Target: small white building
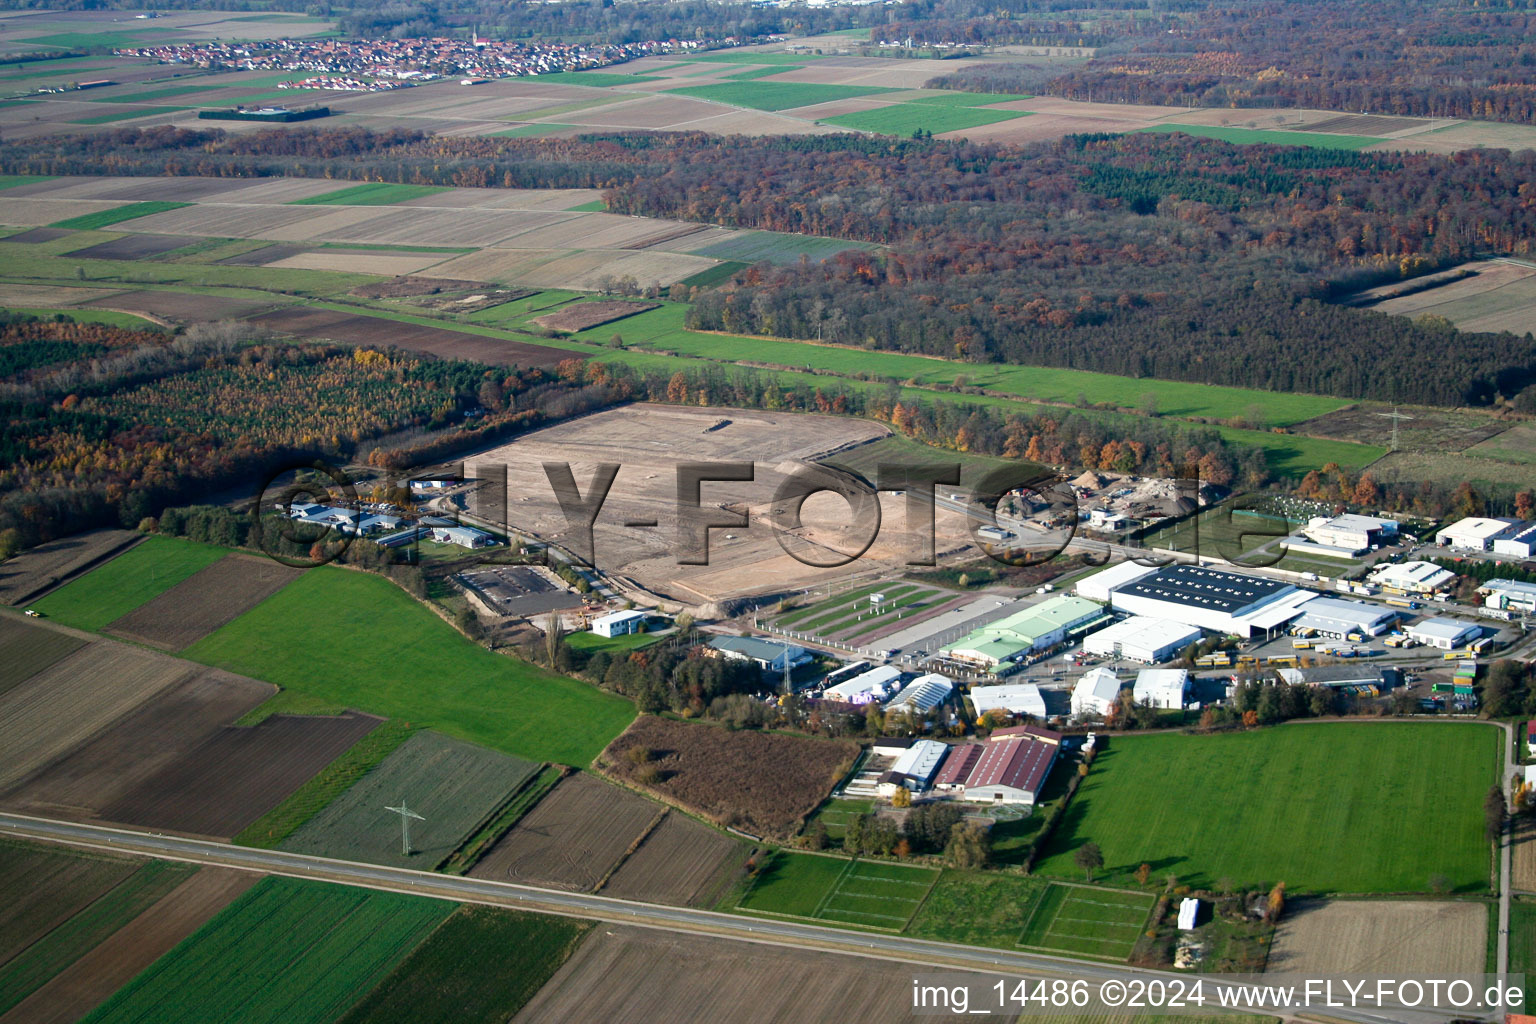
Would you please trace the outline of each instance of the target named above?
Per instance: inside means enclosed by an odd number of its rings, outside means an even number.
[[[1521,520],[1504,518],[1470,517],[1461,520],[1437,532],[1435,541],[1439,546],[1471,551],[1489,551],[1496,538],[1515,531],[1510,528],[1524,526]]]
[[[1043,719],[1047,714],[1045,702],[1038,685],[1024,683],[972,687],[969,695],[977,717],[983,716],[990,710],[1001,710],[1013,715],[1028,715]]]
[[[1074,686],[1071,697],[1071,711],[1075,715],[1107,716],[1118,701],[1123,685],[1120,679],[1109,668],[1099,667],[1093,669],[1080,678]]]
[[[608,638],[641,632],[647,619],[646,613],[636,610],[624,610],[601,616],[591,622],[590,632]]]
[[[1133,697],[1138,705],[1149,704],[1153,707],[1165,709],[1181,709],[1187,702],[1191,687],[1189,671],[1183,669],[1144,669],[1138,673],[1134,686]]]
[[[495,546],[499,542],[494,535],[471,526],[456,525],[444,527],[433,527],[432,532],[432,539],[440,543],[446,543],[472,549]]]
[[[1197,926],[1199,911],[1199,899],[1192,897],[1187,897],[1182,899],[1179,906],[1177,924],[1178,929],[1182,931],[1194,930]]]
[[[1347,514],[1331,517],[1315,517],[1301,531],[1304,536],[1320,545],[1338,549],[1349,554],[1357,554],[1368,550],[1374,546],[1395,541],[1399,526],[1398,521],[1356,514]]]
[[[795,645],[756,637],[728,636],[717,636],[709,641],[707,646],[722,656],[730,659],[752,661],[765,673],[776,677],[782,675],[787,665],[791,670],[814,660],[814,656],[805,648]]]
[[[918,677],[906,685],[883,706],[886,712],[907,712],[920,715],[943,704],[954,690],[954,684],[950,679],[938,673],[930,673]]]
[[[1453,619],[1437,617],[1424,620],[1406,630],[1409,638],[1419,643],[1445,650],[1451,650],[1476,637],[1482,631],[1478,625],[1464,623]]]
[[[950,748],[947,744],[931,740],[917,740],[898,757],[890,770],[881,775],[877,788],[878,795],[889,800],[900,787],[915,792],[923,792],[928,788]]]
[[[849,704],[861,705],[876,701],[884,702],[901,676],[900,670],[892,666],[880,666],[826,689],[821,698]]]
[[[1199,628],[1170,620],[1141,616],[1133,616],[1088,635],[1083,642],[1083,652],[1092,655],[1134,661],[1149,665],[1170,660],[1201,639],[1202,632]]]
[[[1369,573],[1368,579],[1383,588],[1416,594],[1431,593],[1449,584],[1455,577],[1455,573],[1429,561],[1416,560],[1400,563],[1390,563],[1380,566]]]

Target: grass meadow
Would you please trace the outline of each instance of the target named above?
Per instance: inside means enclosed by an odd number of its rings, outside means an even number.
[[[98,630],[227,555],[226,549],[175,538],[153,536],[32,604],[41,613],[66,625],[88,630]]]

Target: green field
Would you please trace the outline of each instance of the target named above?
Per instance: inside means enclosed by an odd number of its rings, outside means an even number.
[[[1035,904],[1017,941],[1019,946],[1075,955],[1120,960],[1128,958],[1153,906],[1154,898],[1149,894],[1051,884]]]
[[[829,238],[768,231],[746,231],[726,240],[697,250],[694,254],[716,259],[749,264],[764,261],[785,265],[797,263],[802,255],[814,261],[820,261],[850,249],[868,250],[876,247],[868,243]]]
[[[762,913],[804,917],[883,930],[901,931],[921,904],[940,873],[933,868],[783,852],[775,855],[737,904],[740,909]]]
[[[63,922],[0,966],[0,1015],[5,1012],[148,908],[198,870],[193,866],[151,860],[117,885]]]
[[[1525,974],[1525,1006],[1529,1007],[1536,996],[1536,900],[1529,897],[1517,897],[1512,901],[1509,918],[1508,970],[1512,974]],[[1490,907],[1490,919],[1496,919],[1496,915]]]
[[[1283,879],[1290,892],[1426,892],[1431,875],[1444,874],[1457,892],[1487,891],[1490,853],[1482,835],[1481,797],[1495,781],[1499,764],[1498,732],[1488,727],[1461,723],[1318,723],[1208,736],[1171,734],[1114,737],[1098,757],[1035,867],[1038,874],[1081,880],[1083,873],[1071,860],[1080,844],[1095,841],[1104,853],[1104,880],[1124,884],[1141,863],[1151,863],[1158,875],[1175,874],[1183,884],[1206,888],[1225,878],[1239,886],[1270,886]]]
[[[971,128],[1027,116],[1027,111],[991,110],[965,106],[930,103],[897,103],[889,106],[819,119],[824,123],[857,130],[897,136],[910,136],[919,129],[935,134]]]
[[[689,60],[695,63],[732,63],[774,65],[792,65],[821,59],[821,55],[756,52],[739,52],[731,50],[722,50],[691,56]]]
[[[50,180],[54,176],[44,175],[0,175],[0,190],[41,181]]]
[[[738,261],[727,261],[683,279],[680,283],[689,287],[712,287],[727,281],[738,271],[746,268],[747,263]]]
[[[541,82],[549,81],[554,83],[604,88],[610,88],[661,80],[659,76],[632,75],[619,73],[595,71],[563,72],[538,76]]]
[[[121,222],[181,208],[191,204],[168,201],[144,201],[131,203],[116,208],[83,215],[51,224],[50,227],[77,230],[93,230]]]
[[[903,103],[916,103],[940,106],[975,107],[985,107],[1006,102],[1021,101],[1035,98],[1029,94],[989,93],[977,93],[942,90],[916,90],[894,98]]]
[[[456,908],[449,902],[325,883],[268,877],[253,887],[194,934],[146,969],[84,1019],[95,1024],[112,1024],[149,1021],[164,1024],[239,1021],[243,1024],[328,1024],[368,992]]]
[[[229,553],[224,549],[175,538],[152,536],[34,603],[32,607],[48,617],[80,629],[99,630]]]
[[[853,821],[870,813],[875,803],[874,799],[839,798],[827,801],[813,814],[807,823],[808,827],[803,832],[808,831],[811,824],[820,821],[826,828],[828,837],[834,842],[841,843],[849,826]]]
[[[802,69],[804,65],[770,65],[766,66],[754,66],[738,72],[726,74],[722,77],[733,81],[743,81],[759,79]]]
[[[448,191],[447,187],[378,183],[368,183],[325,193],[321,195],[293,201],[288,205],[391,205]]]
[[[151,106],[112,110],[107,113],[71,120],[69,124],[90,125],[97,125],[138,118],[163,115],[189,109],[185,106]]]
[[[1196,137],[1217,139],[1238,144],[1269,144],[1343,150],[1358,150],[1382,141],[1380,138],[1297,131],[1248,129],[1235,127],[1174,124],[1163,124],[1135,130],[1139,133],[1172,133],[1181,132]]]
[[[684,87],[668,90],[670,94],[681,95],[753,109],[768,111],[776,111],[854,97],[890,93],[898,90],[876,87],[852,86],[763,81],[759,80]]]
[[[274,682],[296,692],[428,726],[465,740],[530,759],[584,766],[634,719],[632,703],[471,643],[397,587],[380,577],[329,566],[309,571],[267,601],[184,651],[185,657]]]
[[[417,1024],[432,1021],[508,1021],[536,993],[574,951],[593,925],[568,918],[467,905],[452,915],[338,1023],[345,1024]]]
[[[1022,875],[945,869],[908,929],[908,934],[918,937],[967,945],[1009,949],[1014,947],[1036,903],[1049,884],[1037,878]]]
[[[632,633],[609,638],[587,631],[567,635],[566,640],[568,645],[572,650],[587,653],[599,651],[613,652],[638,650],[652,645],[664,637],[659,633]]]
[[[427,870],[439,866],[540,767],[535,763],[511,757],[429,731],[419,731],[412,736],[278,845],[289,852]],[[402,854],[400,818],[383,810],[387,806],[399,806],[401,802],[426,818],[411,823],[411,856]]]
[[[1301,520],[1289,520],[1277,516],[1241,513],[1226,514],[1226,507],[1222,506],[1148,533],[1139,543],[1143,546],[1219,557],[1230,561],[1274,540],[1277,530],[1282,537],[1305,523]],[[1267,553],[1250,563],[1257,564],[1273,556]]]
[[[115,103],[143,103],[178,96],[209,91],[223,88],[223,85],[205,80],[199,84],[186,84],[140,92],[132,92],[113,96],[87,97],[96,102]]]
[[[507,130],[490,133],[492,137],[514,138],[535,137],[552,133],[564,129],[572,128],[571,125],[555,123],[531,123],[518,126]]]
[[[416,728],[410,724],[391,719],[376,727],[277,806],[247,827],[232,840],[237,844],[265,848],[275,847],[375,768],[409,738]]]

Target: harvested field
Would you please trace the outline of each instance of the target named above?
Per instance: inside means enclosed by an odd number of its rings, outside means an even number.
[[[443,862],[533,774],[540,766],[429,731],[418,732],[279,845],[286,851],[428,870]],[[399,819],[380,810],[404,804],[424,814],[427,820],[411,822],[411,855],[402,855]]]
[[[492,247],[458,257],[436,268],[437,272],[446,276],[466,276],[503,284],[520,284],[527,272],[561,258],[572,255],[575,251],[567,249],[505,249]]]
[[[259,880],[260,875],[218,867],[205,867],[63,970],[0,1018],[7,1024],[73,1024],[200,927]]]
[[[61,659],[0,697],[0,748],[6,751],[5,763],[0,763],[0,787],[4,789],[93,736],[96,732],[186,676],[190,666],[159,655],[118,643],[97,641]]]
[[[381,344],[430,353],[443,358],[473,360],[495,365],[550,365],[577,355],[570,351],[482,336],[441,328],[405,323],[381,318],[313,308],[293,307],[249,318],[282,333],[362,345]]]
[[[1508,430],[1509,424],[1479,412],[1403,406],[1398,409],[1404,416],[1395,422],[1390,415],[1392,408],[1384,406],[1354,405],[1292,426],[1294,433],[1351,441],[1385,447],[1393,443],[1394,421],[1397,427],[1398,451],[1461,452]]]
[[[86,642],[83,638],[64,631],[35,624],[19,617],[0,616],[0,696],[38,672],[43,670],[79,648]]]
[[[105,629],[115,635],[171,651],[178,651],[236,618],[297,578],[302,572],[266,558],[231,554],[202,569],[163,593],[109,624]]]
[[[0,839],[0,964],[5,962],[135,872],[141,862],[126,857],[25,843]]]
[[[513,280],[517,283],[544,288],[567,288],[581,290],[598,290],[605,278],[633,277],[643,285],[656,284],[664,287],[715,266],[717,261],[693,255],[655,251],[617,253],[612,251],[589,251],[549,262],[520,274]]]
[[[71,177],[65,176],[24,186],[27,195],[40,198],[139,201],[196,201],[246,188],[249,184],[239,179],[200,177],[151,178],[133,177]],[[10,192],[14,196],[19,190]]]
[[[855,759],[859,750],[854,743],[747,731],[736,732],[705,724],[675,721],[654,716],[642,716],[603,753],[600,763],[618,776],[630,778],[637,769],[625,752],[634,747],[648,748],[662,781],[649,788],[663,797],[725,825],[735,826],[754,834],[785,840],[793,835]]]
[[[127,547],[142,540],[143,535],[127,530],[97,530],[54,541],[28,550],[0,564],[0,601],[13,606],[25,605],[63,582]]]
[[[707,827],[676,811],[669,811],[662,822],[621,865],[601,891],[606,895],[655,903],[708,907],[713,905],[746,856],[747,849],[742,843]]]
[[[120,289],[104,288],[82,288],[0,283],[0,305],[23,308],[42,308],[71,307],[96,299],[102,299],[119,293]],[[10,239],[0,239],[2,243]]]
[[[285,244],[273,244],[254,249],[216,261],[220,265],[245,266],[263,266],[312,251],[309,247],[301,245]]]
[[[1417,317],[1425,314],[1444,317],[1463,330],[1525,334],[1536,321],[1536,266],[1502,261],[1484,261],[1465,265],[1455,269],[1472,271],[1471,275],[1434,287],[1378,302],[1367,307],[1378,312]]]
[[[1356,114],[1352,115],[1345,114],[1331,117],[1303,125],[1285,126],[1291,130],[1330,133],[1343,135],[1386,136],[1394,133],[1425,129],[1433,125],[1434,121],[1419,118]]]
[[[24,813],[91,821],[102,818],[101,809],[216,736],[225,727],[273,695],[276,686],[213,669],[201,669],[162,692],[67,754],[45,765],[0,795],[0,805]]]
[[[1513,826],[1512,845],[1511,884],[1514,889],[1523,892],[1536,892],[1536,822],[1532,822],[1529,818],[1517,817]]]
[[[82,305],[146,314],[173,321],[186,323],[228,319],[245,319],[258,311],[273,306],[273,299],[246,299],[215,295],[182,293],[167,291],[137,291],[116,294],[104,299],[88,301]]]
[[[127,261],[146,259],[197,242],[199,238],[188,236],[134,234],[69,252],[69,256],[84,258]]]
[[[488,851],[470,872],[471,877],[549,886],[574,891],[592,891],[663,810],[651,802],[589,775],[575,774],[563,780]]]
[[[128,822],[147,828],[228,838],[270,810],[379,723],[379,719],[350,712],[336,717],[273,715],[254,727],[225,727],[189,751],[142,778],[102,807],[100,815],[105,820]]]
[[[416,254],[337,250],[321,250],[304,252],[272,261],[264,265],[279,268],[308,269],[339,272],[395,276],[415,273],[452,257],[452,253]]]
[[[512,1021],[516,1024],[565,1024],[570,1021],[665,1020],[672,1024],[714,1024],[727,1020],[735,1024],[844,1024],[849,1021],[897,1021],[911,1016],[911,966],[826,953],[621,926],[601,926]]]
[[[1467,450],[1467,455],[1524,464],[1536,463],[1536,425],[1526,422],[1516,424],[1508,429],[1491,437]]]
[[[399,298],[427,296],[447,292],[482,290],[492,287],[485,282],[432,277],[401,276],[389,281],[359,286],[351,290],[350,294],[371,298]],[[533,293],[521,292],[501,299],[507,301]]]
[[[595,301],[572,305],[558,312],[535,318],[532,322],[551,329],[575,332],[610,323],[647,310],[657,308],[658,303],[642,303],[619,301]]]
[[[18,198],[0,196],[0,224],[27,227],[43,226],[78,217],[116,209],[125,204],[111,201],[61,200]]]
[[[163,536],[153,536],[94,568],[89,573],[66,584],[36,602],[34,608],[44,616],[75,628],[97,631],[226,555],[226,549]]]
[[[1444,976],[1482,972],[1488,943],[1487,916],[1489,908],[1481,903],[1453,901],[1315,901],[1289,907],[1274,939],[1267,966],[1268,971],[1318,975]]]
[[[39,227],[4,237],[1,241],[17,243],[35,244],[48,242],[63,238],[73,233],[68,229],[46,228]]]

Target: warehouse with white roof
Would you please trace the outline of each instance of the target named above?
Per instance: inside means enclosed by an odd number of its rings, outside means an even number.
[[[1134,686],[1133,696],[1136,704],[1141,705],[1149,704],[1153,707],[1167,709],[1181,709],[1187,701],[1190,693],[1190,675],[1186,669],[1144,669],[1138,673]]]
[[[851,679],[828,688],[821,695],[823,699],[838,701],[843,703],[859,705],[886,700],[891,690],[901,677],[900,669],[890,666],[882,666],[861,674]]]
[[[1416,642],[1444,650],[1451,650],[1480,634],[1481,630],[1479,626],[1447,618],[1430,618],[1408,628],[1408,636]]]
[[[1071,711],[1075,715],[1107,716],[1118,701],[1124,683],[1109,668],[1097,667],[1080,677],[1072,690],[1071,699]]]
[[[1115,588],[1128,584],[1158,571],[1156,567],[1143,565],[1133,561],[1124,561],[1086,577],[1075,584],[1074,591],[1078,596],[1103,603],[1108,603]]]
[[[969,694],[975,713],[979,717],[992,710],[1001,710],[1013,715],[1028,715],[1043,719],[1047,714],[1046,704],[1038,686],[1033,684],[1019,683],[1002,685],[973,687]]]
[[[1512,527],[1492,542],[1493,553],[1521,559],[1529,559],[1536,555],[1536,521],[1528,521]]]
[[[1248,638],[1254,636],[1273,637],[1301,613],[1302,606],[1318,596],[1288,583],[1202,566],[1183,564],[1167,567],[1112,589],[1111,604],[1116,611],[1177,622],[1223,634]]]
[[[1345,514],[1332,517],[1318,517],[1311,520],[1301,532],[1309,539],[1321,545],[1342,550],[1350,554],[1357,554],[1369,550],[1372,546],[1395,541],[1399,526],[1398,521],[1357,514]]]
[[[915,714],[922,714],[943,704],[954,689],[954,683],[948,678],[938,673],[930,673],[918,677],[906,685],[884,705],[884,711],[905,711]]]
[[[950,748],[946,744],[931,740],[918,740],[905,750],[896,760],[891,769],[881,775],[877,787],[878,794],[887,799],[893,797],[898,789],[905,788],[914,792],[922,792],[928,788]]]
[[[1505,579],[1492,579],[1478,588],[1478,594],[1483,595],[1485,605],[1490,608],[1524,614],[1536,613],[1536,584]]]
[[[1502,535],[1515,533],[1523,524],[1522,520],[1505,518],[1469,517],[1461,520],[1437,532],[1436,545],[1460,550],[1479,551],[1488,551],[1496,539]]]
[[[1140,616],[1133,616],[1088,635],[1083,642],[1083,652],[1092,655],[1139,662],[1148,665],[1171,660],[1202,638],[1199,628],[1170,620]]]
[[[1299,618],[1294,623],[1294,627],[1310,629],[1326,636],[1343,638],[1353,633],[1373,637],[1387,631],[1397,619],[1397,613],[1390,609],[1369,603],[1323,596],[1306,603]]]
[[[1399,563],[1389,563],[1372,570],[1368,576],[1369,581],[1387,589],[1397,590],[1405,593],[1424,594],[1431,593],[1449,584],[1455,577],[1455,573],[1428,561],[1417,560]]]

